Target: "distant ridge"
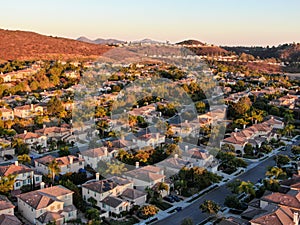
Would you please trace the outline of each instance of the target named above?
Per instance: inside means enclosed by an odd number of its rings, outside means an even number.
[[[186,40],[176,43],[178,45],[200,45],[205,46],[205,44],[204,43],[197,40]]]
[[[86,58],[95,58],[102,54],[110,49],[108,46],[98,45],[87,43],[65,38],[48,36],[39,34],[34,32],[22,31],[16,30],[18,31],[0,29],[0,60],[13,60],[17,59],[21,60],[36,59],[63,59]]]
[[[115,39],[106,39],[98,38],[94,40],[92,40],[86,37],[82,36],[78,38],[75,40],[88,43],[97,44],[121,44],[126,42],[124,41],[123,41]]]

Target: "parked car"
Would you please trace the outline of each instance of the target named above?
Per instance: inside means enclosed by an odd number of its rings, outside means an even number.
[[[177,202],[181,201],[179,197],[175,195],[170,195],[171,198],[173,198],[173,200]]]
[[[172,197],[168,196],[165,196],[163,199],[171,203],[174,203],[175,201]]]
[[[182,210],[182,207],[177,207],[174,209],[178,212]]]

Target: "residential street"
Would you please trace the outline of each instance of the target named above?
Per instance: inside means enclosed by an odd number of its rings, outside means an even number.
[[[194,221],[194,224],[197,224],[204,220],[208,217],[208,214],[203,213],[199,210],[199,206],[206,200],[212,200],[222,205],[226,196],[231,194],[230,190],[227,190],[226,183],[218,188],[208,193],[201,197],[193,203],[185,208],[181,211],[177,212],[170,216],[162,220],[160,220],[152,224],[163,225],[174,225],[181,224],[182,219],[189,217]],[[256,183],[260,178],[264,178],[268,166],[274,166],[275,162],[273,156],[262,162],[254,163],[258,165],[256,165],[251,169],[240,175],[234,179],[239,179]],[[284,152],[278,152],[281,154],[290,154],[286,151]]]

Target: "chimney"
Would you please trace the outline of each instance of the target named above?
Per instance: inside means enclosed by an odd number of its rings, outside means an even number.
[[[70,165],[71,164],[73,164],[73,156],[69,156]]]
[[[157,133],[156,134],[156,139],[158,140],[159,139],[159,135],[161,134]]]
[[[27,130],[24,130],[24,134],[27,134]]]
[[[43,129],[47,128],[46,127],[46,124],[43,124]]]
[[[257,120],[255,120],[255,124],[257,124]]]
[[[299,217],[298,212],[294,212],[293,217],[293,219],[294,225],[298,225],[299,223]]]
[[[271,115],[271,119],[274,119],[273,115],[272,117]]]
[[[30,107],[33,112],[34,109],[34,105],[32,104],[30,104]]]
[[[45,188],[45,184],[46,183],[42,182],[40,184],[40,189],[44,189]]]
[[[188,145],[185,145],[185,151],[188,151]]]
[[[139,167],[139,162],[136,162],[135,165],[136,169],[140,168]]]
[[[189,123],[188,122],[188,120],[185,120],[185,124]]]
[[[96,181],[99,181],[100,174],[98,173],[96,173]]]
[[[104,156],[108,156],[108,152],[107,147],[103,147]]]
[[[244,130],[246,128],[246,124],[244,124],[243,127]]]
[[[178,159],[178,154],[175,154],[174,157],[176,159]]]
[[[238,129],[236,128],[235,127],[234,132],[238,132]]]
[[[17,161],[16,160],[14,164],[16,165],[14,166],[19,166],[19,162]]]

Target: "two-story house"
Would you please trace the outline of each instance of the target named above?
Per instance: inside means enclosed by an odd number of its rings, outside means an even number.
[[[32,169],[24,165],[18,163],[18,161],[14,162],[16,163],[10,165],[0,166],[0,175],[1,177],[11,175],[16,175],[14,186],[14,190],[19,190],[22,186],[29,185],[33,185],[38,186],[42,181],[42,175],[40,174],[35,173]]]
[[[66,224],[67,221],[77,218],[77,210],[73,203],[73,192],[66,188],[60,185],[44,188],[44,183],[41,184],[41,189],[22,194],[17,196],[18,211],[29,221],[34,224],[41,225],[45,225],[51,222],[56,222],[56,224],[61,225]]]
[[[47,137],[42,135],[37,134],[32,132],[27,132],[25,129],[23,134],[19,134],[15,135],[14,139],[19,139],[23,140],[24,143],[28,145],[29,149],[31,150],[39,146],[42,148],[46,148],[47,146]]]
[[[42,106],[38,105],[31,104],[29,105],[18,106],[14,108],[14,115],[17,117],[25,119],[33,117],[37,115],[42,115],[44,110]]]
[[[123,178],[117,177],[113,177],[102,180],[99,180],[99,174],[96,175],[96,180],[88,182],[82,185],[82,194],[85,201],[89,201],[90,197],[97,201],[96,205],[100,208],[105,211],[112,212],[118,214],[123,211],[129,210],[131,206],[130,202],[124,199],[117,197],[122,194],[125,190],[129,188],[133,189],[133,182]]]
[[[81,151],[79,155],[84,159],[86,167],[88,165],[95,169],[98,167],[98,162],[101,161],[105,161],[112,157],[112,155],[108,152],[107,147],[98,147],[100,148],[96,148],[85,150],[86,151]]]
[[[48,155],[34,160],[36,170],[42,173],[43,174],[48,174],[49,172],[49,170],[48,165],[54,160],[57,162],[60,169],[60,174],[62,174],[78,172],[79,170],[84,168],[84,159],[80,157],[78,157],[71,155],[56,158],[50,155]]]

